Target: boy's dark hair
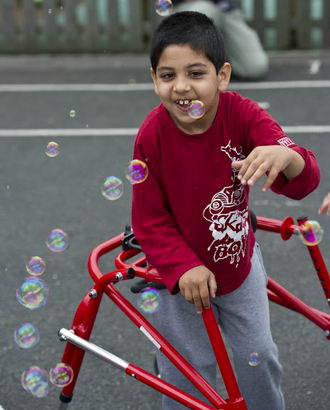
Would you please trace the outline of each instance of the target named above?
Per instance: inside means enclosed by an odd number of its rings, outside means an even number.
[[[202,13],[190,11],[182,11],[174,14],[164,19],[159,25],[155,31],[151,40],[150,51],[150,55],[151,65],[154,71],[156,71],[161,54],[166,47],[172,45],[189,45],[194,51],[203,53],[214,65],[217,73],[225,62],[225,57],[224,44],[222,36],[215,26],[212,20]]]

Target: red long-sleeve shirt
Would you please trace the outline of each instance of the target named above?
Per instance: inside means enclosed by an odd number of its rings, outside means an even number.
[[[273,191],[293,199],[301,199],[317,187],[320,177],[319,169],[313,153],[304,148],[298,146],[287,137],[277,122],[254,102],[235,93],[229,91],[221,93],[216,117],[210,128],[202,134],[189,135],[177,128],[163,105],[159,105],[149,113],[139,130],[135,143],[133,158],[142,160],[148,165],[149,177],[142,183],[133,185],[132,224],[134,233],[144,252],[149,263],[156,267],[171,293],[179,291],[177,283],[179,279],[187,270],[203,264],[214,273],[218,284],[218,294],[223,294],[233,291],[244,281],[250,270],[255,237],[250,225],[248,206],[249,187],[241,185],[237,177],[238,171],[231,168],[232,161],[244,159],[258,145],[285,145],[297,151],[305,160],[305,166],[302,172],[290,181],[281,172],[272,186]]]

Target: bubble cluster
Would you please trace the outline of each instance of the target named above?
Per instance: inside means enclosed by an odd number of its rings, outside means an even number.
[[[116,200],[120,198],[123,194],[123,182],[118,178],[114,176],[111,176],[107,177],[102,187],[102,194],[106,199],[111,200]]]
[[[132,184],[136,184],[144,182],[147,179],[148,175],[148,170],[147,166],[144,162],[140,160],[134,159],[129,163],[127,173],[127,178]]]
[[[49,142],[46,147],[45,152],[48,157],[54,157],[58,156],[59,152],[59,144],[55,142]]]
[[[205,106],[203,102],[198,100],[193,100],[188,110],[188,114],[191,118],[196,119],[202,118],[204,116],[205,112]]]
[[[49,388],[48,377],[47,371],[37,366],[33,366],[27,370],[22,373],[21,378],[21,383],[23,388],[34,396],[40,398],[45,397],[48,393]]]
[[[68,237],[67,233],[62,230],[62,229],[57,228],[52,230],[49,234],[47,238],[46,244],[49,250],[50,250],[54,252],[61,252],[65,250],[66,250],[69,245]]]
[[[173,5],[171,0],[156,0],[155,6],[155,10],[157,14],[163,17],[168,16],[172,13],[173,9]]]
[[[16,291],[16,297],[18,302],[25,307],[31,310],[39,308],[43,306],[47,303],[48,299],[49,289],[45,281],[40,278],[36,277],[27,277],[23,282],[20,287]]]
[[[15,330],[14,335],[14,340],[15,342],[20,348],[25,349],[29,349],[34,347],[39,343],[40,337],[38,329],[32,324],[30,323],[25,323]]]
[[[71,109],[69,113],[70,118],[74,118],[76,115],[76,111],[72,109]]]
[[[248,362],[251,367],[259,366],[260,362],[259,354],[255,352],[254,352],[249,355],[249,357]]]
[[[302,226],[302,231],[300,235],[300,237],[304,244],[308,246],[314,246],[318,244],[319,244],[323,237],[324,232],[320,225],[318,221],[314,221],[313,220],[309,221],[306,221]]]
[[[146,288],[144,291],[139,293],[137,297],[137,304],[139,308],[140,309],[145,313],[150,313],[148,314],[154,313],[158,311],[160,306],[160,296],[158,291],[154,288]]]
[[[58,387],[64,387],[68,385],[72,382],[74,375],[74,373],[72,367],[64,363],[58,363],[55,367],[50,369],[49,375],[49,379],[52,384]]]
[[[45,271],[46,265],[45,261],[40,257],[38,256],[33,256],[28,262],[26,265],[26,269],[29,274],[33,276],[38,276],[42,275]]]

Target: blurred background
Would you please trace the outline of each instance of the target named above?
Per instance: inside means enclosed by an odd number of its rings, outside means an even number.
[[[1,28],[0,53],[70,53],[93,52],[97,53],[112,52],[141,52],[146,51],[151,32],[160,19],[155,12],[155,2],[150,0],[8,0],[2,0],[0,7]],[[330,40],[330,29],[329,25],[330,5],[328,1],[322,0],[239,0],[240,5],[248,24],[256,30],[266,50],[311,49],[329,48]]]

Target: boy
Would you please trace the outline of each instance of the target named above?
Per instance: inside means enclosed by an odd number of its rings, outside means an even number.
[[[157,268],[168,290],[161,291],[161,308],[154,316],[155,326],[182,355],[214,386],[216,378],[216,363],[199,313],[212,304],[226,338],[231,347],[239,386],[250,410],[284,410],[284,401],[280,386],[281,366],[278,360],[277,348],[271,336],[266,288],[267,281],[260,252],[251,228],[248,204],[249,189],[262,175],[268,174],[262,190],[270,189],[294,199],[300,199],[317,187],[319,180],[319,169],[312,153],[292,142],[270,116],[255,103],[233,92],[226,91],[230,79],[231,67],[225,60],[222,39],[210,18],[198,12],[179,12],[163,20],[155,32],[151,44],[151,73],[161,104],[150,112],[142,125],[136,138],[133,157],[146,163],[150,173],[144,182],[133,186],[132,226],[136,236],[146,255],[148,262]],[[205,401],[194,388],[163,355],[158,355],[157,361],[162,378]],[[205,109],[204,115],[196,117],[188,115],[193,100],[201,100]],[[164,396],[163,408],[167,410],[182,409],[181,405]],[[249,355],[256,353],[261,363],[256,366],[249,365]]]

